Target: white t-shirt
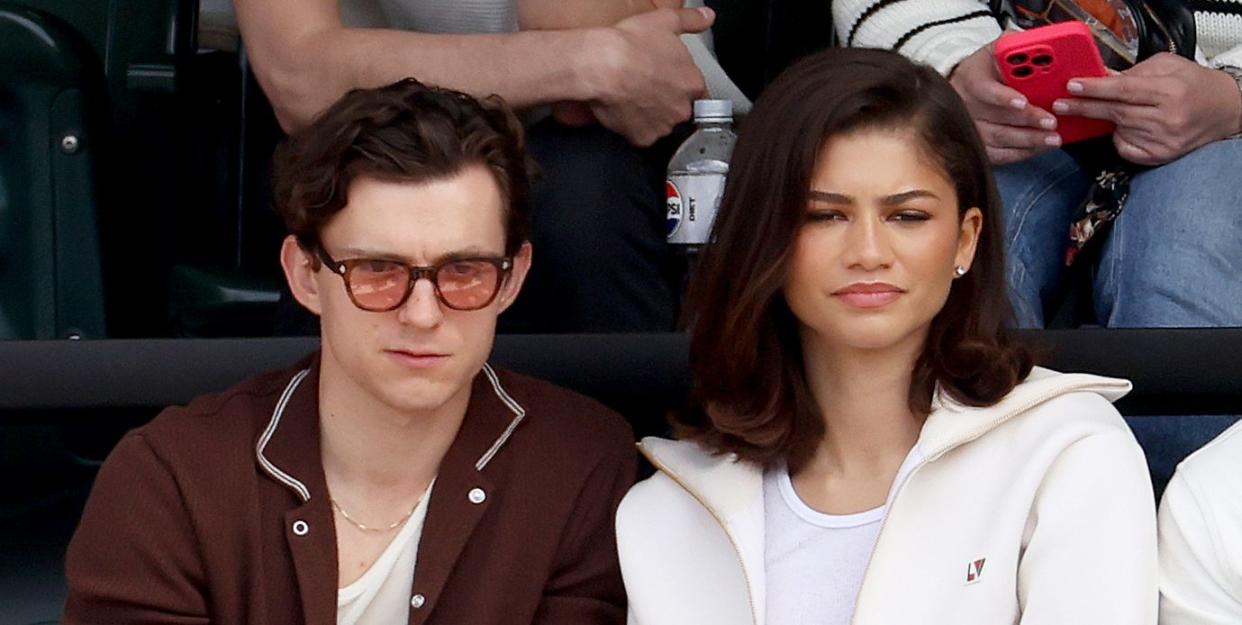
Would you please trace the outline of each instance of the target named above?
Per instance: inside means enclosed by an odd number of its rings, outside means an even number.
[[[408,622],[410,604],[417,553],[431,492],[430,484],[410,517],[400,529],[381,555],[361,577],[347,586],[338,589],[338,603],[337,625],[388,625]]]
[[[796,493],[787,469],[781,466],[766,471],[764,478],[766,606],[766,622],[770,625],[849,625],[863,578],[887,510],[887,505],[858,513],[843,515],[826,514],[810,508]],[[903,482],[922,456],[915,445],[899,469],[890,492]]]

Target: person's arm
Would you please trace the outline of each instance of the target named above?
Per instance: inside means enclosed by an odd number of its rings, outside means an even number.
[[[931,66],[947,76],[965,103],[985,145],[990,160],[997,165],[1023,160],[1059,145],[1059,136],[1054,132],[1055,119],[1051,113],[1030,105],[1022,94],[1002,83],[992,56],[991,45],[1001,33],[1000,24],[988,10],[987,3],[976,0],[909,0],[893,3],[882,0],[833,0],[832,8],[835,26],[841,45],[892,49],[911,59]]]
[[[1217,541],[1221,528],[1213,527],[1206,517],[1192,486],[1179,470],[1169,482],[1160,505],[1159,518],[1160,599],[1160,625],[1235,625],[1242,622],[1242,554],[1231,553]],[[1212,519],[1218,523],[1239,524],[1242,519]]]
[[[522,30],[558,30],[604,26],[610,26],[628,17],[660,8],[673,9],[683,6],[681,0],[517,0],[517,7],[519,25]]]
[[[286,131],[300,128],[349,89],[384,85],[408,76],[480,96],[498,94],[517,108],[562,101],[590,101],[600,122],[641,146],[653,142],[689,115],[690,101],[703,90],[702,79],[677,36],[684,32],[698,32],[711,26],[711,12],[685,9],[651,11],[630,17],[611,27],[543,30],[501,34],[433,34],[394,30],[345,27],[340,20],[337,0],[290,0],[286,2],[235,0],[239,25],[257,77]]]
[[[883,0],[831,0],[834,26],[841,46],[852,47],[881,48],[893,50],[911,59],[932,66],[945,76],[963,59],[994,40],[1001,34],[1000,25],[989,9],[986,0],[906,0],[902,2],[890,2]]]
[[[516,3],[520,30],[566,30],[612,26],[629,17],[661,8],[676,9],[682,6],[681,0],[610,0],[603,2],[596,0],[520,0]],[[568,100],[552,104],[553,117],[570,126],[582,126],[599,123],[587,102]]]
[[[210,622],[204,576],[194,536],[179,490],[169,470],[139,433],[125,436],[101,468],[77,530],[69,546],[66,561],[67,600],[63,624],[94,623],[163,623],[185,625]]]
[[[585,481],[578,495],[576,507],[559,546],[554,571],[548,582],[532,625],[621,625],[626,620],[626,599],[617,555],[614,518],[620,502],[637,477],[637,455],[630,435],[619,436]]]
[[[1109,120],[1116,124],[1113,141],[1119,155],[1132,162],[1145,165],[1160,165],[1176,159],[1201,146],[1242,131],[1242,95],[1233,77],[1222,71],[1202,66],[1188,59],[1168,53],[1159,53],[1118,74],[1100,78],[1083,78],[1070,81],[1068,89],[1075,96],[1053,103],[1055,114],[1081,116]]]
[[[1146,460],[1131,433],[1123,429],[1090,435],[1068,446],[1049,469],[1033,503],[1026,547],[1019,564],[1017,593],[1021,610],[1020,625],[1098,625],[1102,624],[1155,625],[1158,605],[1155,506]]]
[[[1025,96],[1002,82],[993,55],[993,45],[989,44],[979,49],[959,62],[950,73],[949,80],[962,99],[971,115],[992,163],[1003,164],[1017,162],[1061,145],[1060,136],[1055,132],[1056,118],[1049,112],[1030,104]]]

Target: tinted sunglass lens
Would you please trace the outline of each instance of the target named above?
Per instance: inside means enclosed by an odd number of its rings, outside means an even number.
[[[409,282],[409,274],[405,266],[399,263],[387,261],[365,260],[354,265],[348,273],[348,285],[352,298],[358,306],[367,310],[378,311],[390,310],[398,306],[406,296]]]
[[[500,284],[500,272],[497,266],[489,261],[477,260],[467,260],[447,263],[438,270],[436,278],[440,294],[444,301],[449,307],[459,310],[476,310],[485,306],[493,299]]]

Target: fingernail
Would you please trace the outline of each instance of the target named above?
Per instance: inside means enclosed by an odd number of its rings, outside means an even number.
[[[1053,111],[1059,113],[1064,113],[1068,112],[1069,108],[1068,104],[1063,101],[1055,101],[1052,106]]]
[[[1044,142],[1046,145],[1055,147],[1061,145],[1062,141],[1059,135],[1052,135],[1045,137]]]
[[[1067,85],[1067,91],[1074,93],[1081,93],[1083,90],[1083,86],[1081,82],[1077,81],[1069,81]]]
[[[1056,125],[1056,119],[1051,117],[1047,117],[1040,120],[1040,126],[1045,129],[1050,130],[1055,129]]]
[[[714,10],[708,7],[700,7],[699,10],[704,16],[706,18],[710,19],[714,18],[715,14]]]
[[[1010,105],[1014,108],[1018,110],[1022,110],[1026,107],[1027,103],[1026,98],[1014,98],[1010,100]]]

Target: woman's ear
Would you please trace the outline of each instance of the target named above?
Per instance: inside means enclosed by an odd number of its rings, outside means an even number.
[[[313,257],[311,252],[304,249],[293,235],[289,235],[283,240],[280,256],[281,263],[288,285],[293,296],[300,304],[311,312],[317,315],[321,314],[322,308],[319,295],[319,284],[316,277],[319,264]]]
[[[959,266],[969,270],[973,263],[983,223],[983,216],[981,210],[976,207],[970,207],[962,216],[957,249],[955,256],[955,266]]]

